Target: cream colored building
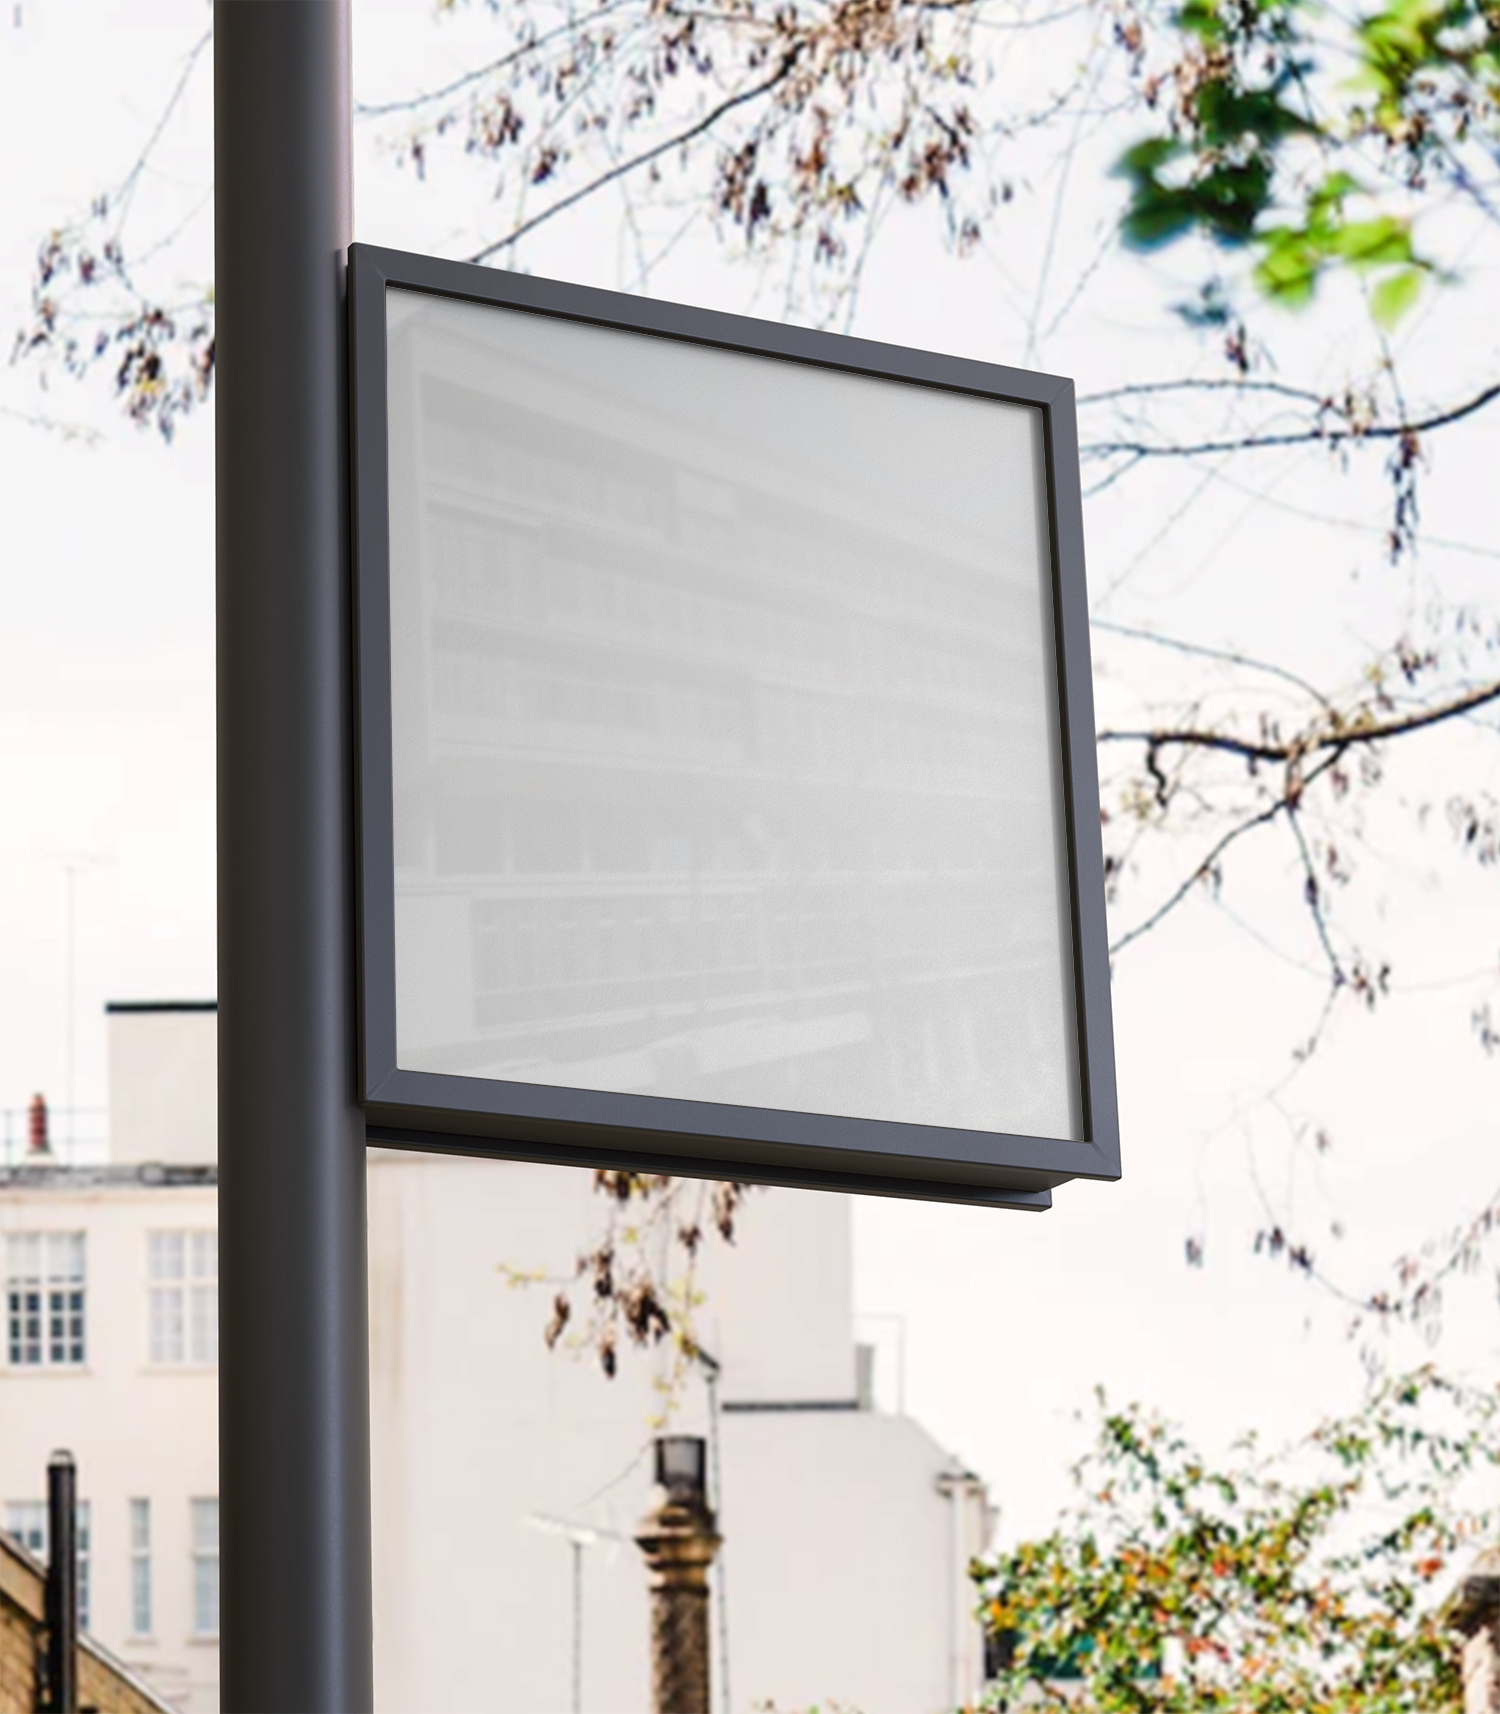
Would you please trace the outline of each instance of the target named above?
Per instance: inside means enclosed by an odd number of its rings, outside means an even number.
[[[533,1166],[372,1151],[370,1208],[376,1655],[378,1705],[389,1714],[445,1709],[505,1714],[569,1714],[576,1669],[586,1714],[644,1714],[648,1706],[646,1593],[633,1531],[649,1505],[651,1421],[662,1409],[651,1360],[626,1352],[612,1382],[586,1352],[548,1351],[541,1336],[553,1289],[517,1290],[500,1266],[565,1276],[599,1213],[589,1174]],[[871,1409],[853,1334],[850,1200],[826,1193],[761,1191],[746,1204],[736,1245],[705,1263],[699,1339],[721,1366],[712,1397],[701,1371],[686,1386],[671,1426],[716,1441],[722,1555],[715,1569],[714,1664],[725,1713],[840,1706],[864,1714],[940,1714],[975,1696],[982,1678],[982,1643],[964,1567],[985,1545],[989,1518],[984,1489],[912,1418]]]
[[[72,1167],[37,1157],[0,1169],[0,1265],[5,1275],[5,1325],[0,1367],[0,1525],[32,1551],[45,1555],[45,1475],[48,1455],[59,1446],[73,1451],[79,1470],[81,1572],[86,1628],[153,1689],[189,1714],[207,1714],[218,1707],[217,1217],[213,1009],[169,1006],[110,1010],[111,1120],[109,1160]]]
[[[597,1228],[601,1206],[586,1172],[373,1150],[369,1162],[377,1706],[386,1714],[645,1714],[649,1697],[643,1566],[631,1536],[649,1501],[649,1447],[664,1408],[654,1361],[628,1352],[611,1382],[585,1352],[548,1351],[541,1336],[553,1288],[516,1289],[512,1269],[565,1277]],[[704,1265],[698,1335],[719,1369],[694,1368],[673,1403],[672,1427],[711,1441],[724,1546],[714,1584],[715,1714],[840,1704],[865,1714],[940,1714],[975,1695],[983,1655],[964,1567],[985,1542],[989,1515],[983,1488],[911,1417],[875,1410],[853,1326],[850,1201],[827,1193],[753,1192],[732,1250],[714,1246]],[[83,1350],[76,1356],[43,1325],[38,1360],[8,1343],[0,1373],[0,1499],[22,1523],[42,1494],[47,1454],[61,1444],[74,1451],[87,1508],[90,1630],[137,1674],[190,1714],[217,1706],[216,1376],[209,1316],[215,1214],[214,1015],[206,1009],[111,1010],[111,1146],[107,1164],[19,1166],[0,1175],[0,1245],[17,1258],[16,1291],[40,1293],[65,1321],[79,1290]]]

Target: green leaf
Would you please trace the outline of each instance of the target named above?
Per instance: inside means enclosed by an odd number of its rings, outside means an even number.
[[[1339,170],[1329,174],[1308,196],[1309,218],[1338,213],[1349,196],[1358,192],[1363,187],[1346,171]]]
[[[1372,293],[1371,307],[1374,319],[1382,328],[1390,329],[1411,309],[1420,293],[1424,271],[1419,265],[1409,265],[1382,279]]]
[[[1311,301],[1324,260],[1319,248],[1312,244],[1305,233],[1293,228],[1278,228],[1264,235],[1265,251],[1254,271],[1255,283],[1266,296],[1286,307],[1301,308]]]
[[[1161,168],[1184,153],[1184,145],[1174,138],[1164,137],[1148,137],[1132,146],[1121,155],[1115,169],[1115,174],[1137,180],[1156,177]]]
[[[1269,145],[1291,137],[1312,134],[1317,128],[1280,99],[1280,87],[1286,80],[1280,78],[1274,87],[1246,88],[1226,79],[1216,78],[1201,85],[1197,97],[1198,120],[1205,141],[1211,146],[1238,147],[1247,136]]]
[[[1175,16],[1174,21],[1179,28],[1205,42],[1214,43],[1222,41],[1227,33],[1223,18],[1218,6],[1213,0],[1187,0]]]
[[[1382,216],[1371,220],[1344,224],[1332,233],[1328,249],[1360,270],[1381,266],[1410,263],[1414,260],[1409,224],[1393,216]]]
[[[1153,185],[1136,192],[1122,222],[1122,235],[1129,248],[1148,251],[1159,248],[1186,234],[1196,222],[1197,216],[1190,200],[1181,193]]]

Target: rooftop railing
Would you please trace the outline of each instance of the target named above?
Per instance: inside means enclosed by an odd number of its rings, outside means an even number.
[[[0,1166],[9,1167],[31,1164],[91,1165],[103,1163],[108,1157],[108,1109],[102,1107],[49,1108],[47,1115],[47,1146],[45,1152],[34,1151],[31,1141],[30,1109],[26,1107],[0,1109]]]

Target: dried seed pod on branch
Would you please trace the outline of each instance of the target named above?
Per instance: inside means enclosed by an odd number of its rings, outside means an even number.
[[[708,1181],[625,1171],[597,1170],[592,1179],[600,1221],[596,1235],[577,1258],[572,1274],[561,1278],[501,1265],[501,1271],[517,1287],[551,1286],[555,1295],[543,1335],[548,1348],[565,1347],[593,1357],[608,1378],[617,1374],[622,1350],[663,1351],[670,1357],[661,1384],[669,1398],[701,1355],[694,1317],[702,1301],[699,1268],[706,1239],[732,1245],[744,1200],[753,1187],[736,1181]]]

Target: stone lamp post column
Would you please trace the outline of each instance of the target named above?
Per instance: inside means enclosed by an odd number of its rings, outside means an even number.
[[[1481,1553],[1446,1606],[1445,1616],[1451,1628],[1462,1636],[1462,1669],[1464,1692],[1464,1714],[1500,1714],[1500,1550],[1490,1547]]]
[[[675,1435],[659,1437],[654,1444],[659,1502],[643,1521],[635,1540],[643,1552],[650,1575],[653,1714],[710,1714],[710,1645],[708,1569],[721,1542],[706,1498],[706,1444],[700,1437]]]

